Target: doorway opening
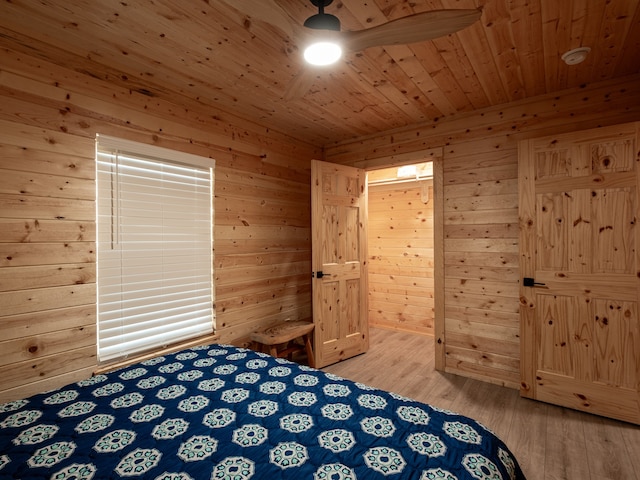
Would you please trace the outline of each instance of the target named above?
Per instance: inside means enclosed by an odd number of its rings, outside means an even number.
[[[430,336],[434,336],[435,302],[436,298],[434,280],[435,275],[434,194],[433,161],[425,161],[417,163],[368,171],[368,236],[369,326],[403,331]]]

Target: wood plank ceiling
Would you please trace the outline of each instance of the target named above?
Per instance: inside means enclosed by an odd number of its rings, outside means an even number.
[[[358,30],[418,12],[444,8],[482,8],[481,21],[455,34],[412,45],[371,48],[361,52],[348,52],[337,65],[311,71],[314,81],[301,97],[288,99],[291,85],[306,68],[301,56],[300,24],[317,10],[306,0],[10,0],[0,5],[0,46],[39,57],[151,96],[167,99],[203,113],[218,116],[226,112],[318,146],[437,119],[581,85],[640,72],[640,0],[336,0],[325,10],[340,17],[343,30]],[[585,62],[569,67],[560,58],[565,51],[584,46],[592,48]]]

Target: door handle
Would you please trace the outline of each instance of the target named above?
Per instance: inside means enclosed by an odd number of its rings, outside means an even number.
[[[326,274],[321,271],[316,271],[318,272],[312,272],[312,278],[322,279],[324,276],[331,276],[331,274]]]
[[[527,287],[546,286],[546,284],[541,282],[535,282],[534,278],[528,277],[524,277],[523,280],[523,286]]]

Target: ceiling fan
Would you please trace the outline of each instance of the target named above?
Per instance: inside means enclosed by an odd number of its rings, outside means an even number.
[[[356,52],[372,47],[415,43],[425,41],[456,32],[476,22],[480,17],[481,9],[445,9],[428,11],[414,14],[393,20],[383,24],[360,30],[341,32],[339,19],[333,15],[324,12],[324,8],[332,4],[334,0],[309,0],[312,4],[318,8],[318,13],[310,17],[304,22],[304,26],[310,29],[334,31],[336,39],[341,42],[346,50]]]
[[[307,46],[317,41],[337,43],[344,52],[357,52],[373,47],[410,44],[430,40],[456,32],[465,28],[476,22],[481,17],[482,9],[444,9],[421,12],[396,19],[382,24],[356,31],[341,31],[340,20],[335,16],[324,12],[324,8],[332,4],[334,0],[309,0],[319,11],[307,19],[302,27],[275,0],[233,0],[228,3],[244,11],[254,18],[266,21],[285,33],[300,45]],[[301,97],[308,91],[318,72],[311,67],[296,76],[288,88],[283,99],[289,100]]]

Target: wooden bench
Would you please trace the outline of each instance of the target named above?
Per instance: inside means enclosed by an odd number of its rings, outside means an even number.
[[[306,350],[309,366],[314,367],[314,358],[310,335],[314,328],[314,324],[307,321],[288,321],[271,326],[251,333],[250,338],[257,346],[257,351],[263,351],[264,347],[268,347],[268,353],[277,358],[287,358],[291,360],[294,353],[300,352]],[[295,341],[300,340],[302,345]]]

